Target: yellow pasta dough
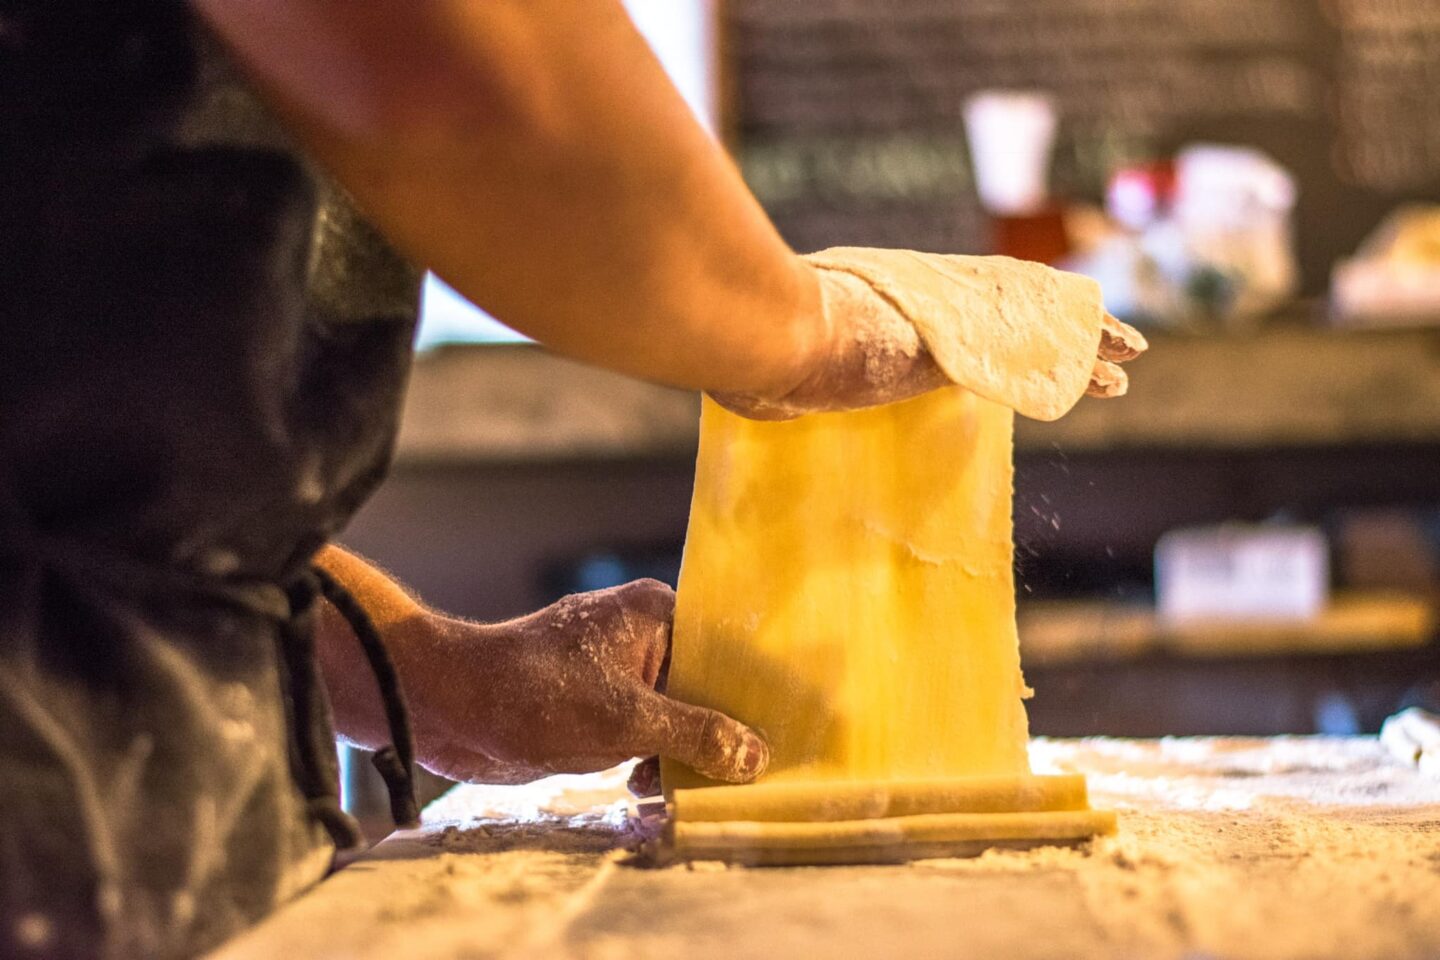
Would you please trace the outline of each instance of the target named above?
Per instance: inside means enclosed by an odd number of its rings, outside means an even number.
[[[900,404],[780,422],[746,421],[706,399],[691,515],[677,597],[669,693],[679,699],[720,710],[760,730],[773,748],[767,782],[859,781],[1027,774],[1027,731],[1015,620],[1012,563],[1012,412],[960,388],[947,388]],[[663,778],[671,788],[707,785],[697,774],[670,763]]]
[[[933,846],[952,834],[914,832],[925,816],[962,815],[955,843],[1001,839],[972,818],[1002,815],[991,828],[1012,827],[1019,817],[1086,809],[1083,784],[1033,778],[1027,763],[1028,732],[1016,630],[1012,564],[1012,411],[957,386],[884,407],[777,422],[748,421],[705,399],[694,496],[677,598],[668,693],[676,698],[722,711],[758,729],[771,745],[772,761],[759,786],[683,792],[714,784],[669,760],[662,773],[676,822],[677,849],[691,827],[721,819],[770,823],[727,831],[707,826],[711,838],[772,836],[771,863],[801,834],[814,846],[829,828],[835,846],[875,850],[906,835]],[[1070,832],[1111,822],[1081,817],[1063,821]],[[808,853],[794,862],[829,862]]]
[[[945,813],[979,814],[983,813],[1081,810],[1087,806],[1086,784],[1083,775],[1043,776],[978,777],[943,780],[912,780],[830,781],[817,791],[814,784],[794,781],[678,790],[674,794],[672,804],[675,818],[683,822],[718,822],[740,820],[764,822],[834,822]]]
[[[971,856],[993,847],[1030,847],[1039,844],[1072,843],[1115,832],[1115,814],[1105,811],[1081,810],[975,814],[933,814],[838,822],[689,822],[677,819],[670,825],[673,853],[686,860],[719,860],[749,865],[805,865],[887,863],[927,857]]]

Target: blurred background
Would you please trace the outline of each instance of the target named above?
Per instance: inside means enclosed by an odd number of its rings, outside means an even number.
[[[1055,735],[1370,733],[1397,708],[1440,701],[1435,605],[1440,592],[1440,58],[1440,5],[1423,0],[647,0],[629,6],[702,121],[725,143],[785,237],[801,252],[842,243],[1029,257],[1091,274],[1102,282],[1110,311],[1145,328],[1153,350],[1132,368],[1132,396],[1117,403],[1085,403],[1058,424],[1019,423],[1015,512],[1020,621],[1034,732]],[[444,610],[486,620],[527,612],[566,593],[650,575],[674,583],[684,534],[696,441],[697,398],[549,358],[436,283],[427,287],[424,328],[394,474],[344,538]]]

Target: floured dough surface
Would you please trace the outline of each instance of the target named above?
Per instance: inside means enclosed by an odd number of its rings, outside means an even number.
[[[947,256],[909,251],[840,247],[808,255],[807,260],[818,269],[843,272],[862,279],[895,306],[915,326],[940,368],[953,382],[1028,417],[1048,421],[1064,415],[1083,397],[1094,369],[1105,315],[1098,285],[1092,279],[1058,271],[1040,264],[1003,257]]]

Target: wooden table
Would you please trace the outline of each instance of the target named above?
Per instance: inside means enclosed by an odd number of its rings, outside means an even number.
[[[427,808],[423,829],[395,836],[215,955],[222,958],[569,957],[609,960],[808,957],[1005,958],[1093,957],[1440,958],[1440,785],[1390,760],[1373,738],[1238,739],[1035,741],[1031,757],[1038,772],[1083,771],[1089,775],[1095,803],[1121,809],[1121,833],[1084,851],[1053,848],[889,867],[740,870],[710,863],[656,870],[636,866],[623,849],[633,838],[620,773],[554,778],[526,788],[460,787]]]

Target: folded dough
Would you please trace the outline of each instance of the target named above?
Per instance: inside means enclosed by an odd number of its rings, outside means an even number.
[[[950,256],[902,250],[839,247],[806,256],[815,268],[844,272],[862,279],[895,306],[915,327],[943,372],[955,383],[1033,419],[1054,420],[1068,412],[1084,395],[1096,362],[1105,312],[1098,284],[1089,278],[1059,271],[1037,263],[996,256]]]

